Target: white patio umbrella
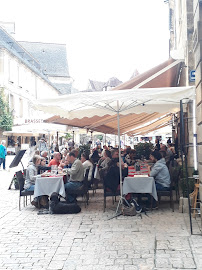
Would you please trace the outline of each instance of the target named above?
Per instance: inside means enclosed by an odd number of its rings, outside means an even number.
[[[195,91],[195,87],[172,87],[170,88],[147,88],[124,90],[100,92],[81,92],[74,94],[61,96],[53,99],[39,100],[34,104],[35,108],[45,112],[72,120],[73,119],[81,119],[84,117],[103,116],[107,114],[110,115],[117,115],[118,136],[119,146],[119,159],[120,179],[120,183],[121,205],[123,192],[122,189],[122,181],[121,158],[120,135],[119,121],[120,113],[124,115],[134,113],[140,113],[144,112],[149,113],[157,112],[162,113],[175,112],[179,111],[181,98],[194,99]]]

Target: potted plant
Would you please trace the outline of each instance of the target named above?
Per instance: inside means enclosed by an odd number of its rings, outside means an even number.
[[[145,143],[138,143],[138,144],[134,146],[134,148],[136,151],[136,158],[138,159],[142,159],[143,157],[147,159],[149,159],[149,157],[154,147],[155,146],[151,143],[147,143],[147,142]]]
[[[192,201],[192,197],[190,196],[193,192],[194,191],[195,181],[194,176],[193,178],[188,176],[189,193],[188,190],[186,175],[186,170],[184,166],[183,169],[181,169],[179,184],[181,192],[180,202],[179,207],[179,211],[182,212],[187,213],[188,211],[189,206],[188,205],[188,195]],[[192,204],[191,201],[190,203]]]
[[[80,145],[79,148],[80,152],[79,150],[79,156],[78,157],[80,158],[82,153],[84,153],[88,155],[89,157],[90,153],[90,145],[88,144],[84,145]]]
[[[184,198],[188,198],[188,189],[186,177],[186,171],[184,167],[183,168],[181,171],[180,178],[180,186],[182,193],[182,194]],[[194,178],[188,178],[189,190],[189,194],[193,192],[194,188],[195,181]]]

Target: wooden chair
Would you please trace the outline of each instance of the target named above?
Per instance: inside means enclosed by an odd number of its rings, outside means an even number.
[[[191,200],[192,197],[192,207],[191,207],[193,211],[193,216],[195,219],[196,214],[197,206],[196,208],[197,204],[198,203],[199,203],[198,199],[199,189],[199,180],[197,180],[196,184],[195,182],[194,191],[189,195]]]
[[[21,210],[21,197],[23,197],[24,208],[27,204],[27,196],[30,196],[30,203],[31,201],[31,195],[35,194],[34,193],[34,191],[30,191],[24,190],[24,184],[25,180],[23,175],[22,172],[23,171],[19,171],[15,173],[17,174],[16,175],[19,185],[19,210]]]
[[[85,175],[83,182],[83,185],[79,188],[76,190],[66,190],[66,195],[74,195],[81,196],[83,200],[84,197],[85,198],[84,203],[85,201],[85,208],[87,203],[88,206],[89,195],[88,186],[88,179],[89,169],[87,169]]]

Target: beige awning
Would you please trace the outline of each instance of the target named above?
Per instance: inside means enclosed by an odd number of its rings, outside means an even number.
[[[120,118],[120,132],[121,134],[126,133],[132,129],[149,122],[162,116],[164,114],[157,113],[155,112],[151,114],[144,113],[138,114],[121,115]],[[115,115],[113,118],[109,119],[109,117],[103,120],[93,124],[90,126],[87,127],[91,130],[101,131],[100,132],[106,133],[107,129],[108,130],[112,131],[109,133],[113,134],[117,134],[117,118]],[[106,119],[106,123],[105,121]]]
[[[46,122],[49,122],[59,124],[71,125],[77,127],[83,128],[94,131],[111,134],[117,134],[117,116],[115,115],[113,116],[105,116],[101,119],[97,121],[96,122],[94,117],[90,118],[83,118],[78,120],[76,119],[71,120],[57,116],[52,117],[46,120]],[[145,113],[141,113],[141,114],[120,115],[120,130],[121,134],[126,133],[132,129],[156,119],[164,115],[165,114],[155,113],[149,114]]]
[[[5,136],[25,136],[27,137],[38,136],[41,134],[37,133],[28,132],[18,131],[20,132],[14,131],[4,131],[3,134]]]
[[[120,114],[120,130],[121,134],[127,133],[127,134],[131,133],[131,130],[159,118],[168,113],[173,112],[169,106],[165,111],[164,108],[170,104],[169,97],[174,95],[174,92],[178,84],[180,69],[182,62],[179,60],[169,59],[163,63],[147,71],[124,83],[112,89],[112,91],[104,92],[104,96],[109,96],[109,92],[114,93],[113,97],[116,101],[119,91],[114,90],[123,90],[123,95],[128,96],[128,100],[136,98],[139,94],[147,100],[152,99],[157,100],[157,104],[152,109],[147,111],[147,107],[149,110],[149,104],[144,107],[139,106],[137,111],[134,107],[134,112],[130,113],[130,112],[126,115]],[[78,118],[74,117],[66,117],[64,113],[60,113],[60,116],[53,116],[45,121],[51,123],[63,124],[87,129],[105,133],[117,134],[117,115],[111,113],[103,115],[100,111],[100,108],[92,108],[91,113],[87,112],[84,107],[83,113],[79,114]],[[92,100],[92,95],[95,102],[104,98],[99,95],[97,98],[96,93],[83,93],[79,93],[78,97],[74,98],[87,100],[86,105],[88,100]],[[164,105],[158,104],[158,100],[161,94],[166,89],[168,89],[162,98],[169,101]],[[68,107],[76,101],[69,97],[67,97]],[[149,96],[157,91],[158,95],[154,98]],[[73,113],[75,108],[67,110],[67,113]],[[134,90],[134,94],[129,94],[128,89]],[[50,107],[50,113],[53,108]],[[61,100],[65,100],[63,96]],[[58,105],[57,110],[58,110],[60,105]],[[86,116],[82,118],[81,115]],[[176,99],[177,102],[178,95]],[[76,108],[75,112],[77,112]]]
[[[166,126],[171,124],[172,122],[172,114],[168,114],[170,115],[166,115],[157,119],[151,123],[146,124],[148,125],[142,126],[140,127],[132,130],[127,133],[127,134],[131,136],[132,135],[141,135],[148,134],[148,133]]]

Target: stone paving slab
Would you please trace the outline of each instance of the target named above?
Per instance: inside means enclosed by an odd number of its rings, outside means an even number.
[[[131,217],[120,216],[109,220],[107,219],[114,216],[116,205],[112,204],[111,198],[107,199],[107,208],[105,213],[103,213],[103,194],[99,189],[93,198],[91,192],[89,205],[85,209],[84,204],[79,203],[83,209],[81,213],[74,215],[37,215],[37,211],[30,203],[26,208],[22,207],[22,211],[18,211],[18,201],[19,191],[13,189],[8,191],[11,172],[0,171],[0,188],[1,194],[0,201],[1,205],[0,220],[0,269],[19,269],[78,270],[93,269],[140,270],[195,269],[202,270],[202,238],[199,234],[190,236],[190,232],[187,223],[188,218],[186,214],[182,214],[177,211],[177,204],[174,214],[169,208],[169,204],[162,205],[159,210],[150,212],[146,215]]]

